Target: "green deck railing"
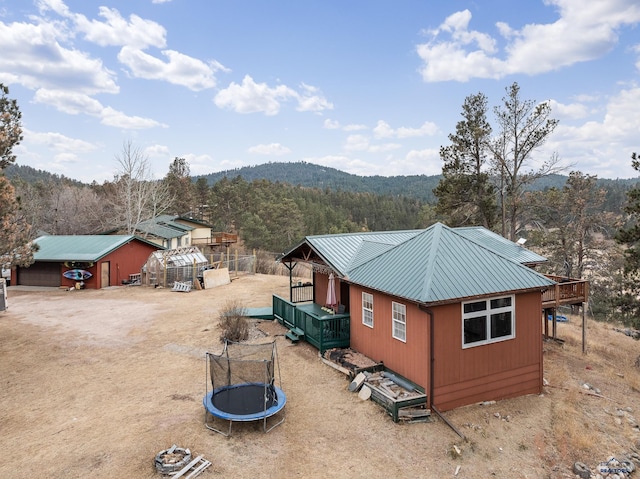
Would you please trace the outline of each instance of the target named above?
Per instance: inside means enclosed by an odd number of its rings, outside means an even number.
[[[321,306],[314,303],[295,304],[273,294],[273,313],[276,320],[291,329],[295,328],[304,331],[304,339],[318,349],[322,355],[327,349],[349,347],[350,343],[350,317],[349,313],[330,314],[321,309]]]

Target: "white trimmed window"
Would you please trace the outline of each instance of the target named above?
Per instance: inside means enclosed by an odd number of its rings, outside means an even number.
[[[462,303],[462,327],[463,331],[462,348],[472,347],[515,338],[515,297],[511,295],[497,298]]]
[[[373,295],[369,293],[363,292],[362,295],[362,320],[363,324],[369,327],[373,328],[374,324],[373,307]]]
[[[403,304],[392,302],[392,337],[401,341],[406,342],[406,306]]]

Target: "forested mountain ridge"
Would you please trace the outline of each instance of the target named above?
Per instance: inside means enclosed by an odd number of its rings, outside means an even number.
[[[287,183],[296,186],[352,192],[365,192],[382,195],[399,196],[405,196],[431,203],[435,201],[435,197],[432,192],[440,180],[441,175],[428,176],[424,175],[415,175],[386,177],[377,175],[373,176],[360,176],[347,173],[337,169],[301,161],[289,163],[281,162],[272,162],[254,166],[245,167],[217,172],[206,175],[199,175],[198,178],[205,178],[210,186],[225,177],[232,179],[239,176],[249,182],[256,180],[263,179],[273,182]]]
[[[403,196],[434,205],[436,198],[432,191],[442,179],[442,175],[414,175],[385,177],[377,175],[373,176],[358,176],[333,168],[301,161],[299,162],[270,162],[264,164],[220,171],[204,175],[193,176],[192,181],[203,177],[209,186],[213,186],[223,178],[231,179],[239,177],[250,183],[256,180],[262,180],[324,190],[374,194],[386,196]],[[640,178],[624,179],[608,179],[598,178],[597,184],[607,192],[607,199],[604,206],[606,211],[619,211],[626,198],[626,192],[640,182]],[[42,170],[15,164],[8,167],[4,173],[10,179],[18,177],[30,184],[39,181],[71,184],[81,186],[81,182]],[[569,176],[554,174],[539,179],[531,186],[531,190],[544,190],[552,188],[562,188]]]
[[[4,171],[5,176],[10,179],[19,178],[28,183],[34,183],[40,181],[46,182],[51,181],[55,183],[61,183],[81,186],[84,184],[77,180],[71,179],[64,176],[48,172],[44,170],[36,169],[29,166],[13,164],[7,167]]]
[[[380,195],[403,196],[420,200],[431,205],[437,201],[433,192],[443,175],[415,175],[386,177],[382,176],[358,176],[332,168],[301,161],[292,163],[284,162],[274,162],[222,171],[196,177],[205,179],[210,187],[223,178],[232,179],[239,176],[248,182],[262,179],[277,183],[286,183],[296,186],[354,192],[366,192]],[[616,211],[625,199],[626,191],[640,182],[640,178],[624,179],[606,179],[598,178],[598,186],[606,190],[608,196],[604,207],[609,211]],[[561,189],[566,183],[568,175],[552,174],[539,179],[531,186],[531,190]]]

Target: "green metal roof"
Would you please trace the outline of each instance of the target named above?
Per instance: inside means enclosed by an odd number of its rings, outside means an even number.
[[[483,227],[457,227],[455,231],[472,240],[494,251],[499,254],[523,264],[538,264],[546,262],[546,258],[531,251],[518,244],[511,241]]]
[[[554,284],[552,280],[522,264],[517,259],[523,257],[520,245],[514,245],[519,250],[512,250],[504,245],[500,253],[476,239],[467,231],[461,232],[438,223],[424,230],[315,236],[307,237],[306,241],[318,256],[323,259],[340,275],[348,281],[406,299],[426,304],[519,290],[544,289]]]
[[[421,230],[410,230],[406,231],[374,232],[353,233],[326,235],[308,236],[306,240],[320,255],[330,265],[339,273],[343,275],[349,268],[362,263],[370,257],[378,254],[418,234]]]
[[[167,239],[171,239],[184,236],[187,232],[195,229],[194,227],[173,221],[178,217],[169,215],[161,215],[152,219],[146,220],[138,224],[136,228],[140,233],[151,234],[159,238]]]
[[[75,261],[94,262],[105,256],[123,245],[135,239],[161,249],[159,246],[145,240],[132,235],[76,235],[72,236],[56,235],[48,235],[37,238],[34,243],[38,245],[39,249],[34,255],[35,261]]]

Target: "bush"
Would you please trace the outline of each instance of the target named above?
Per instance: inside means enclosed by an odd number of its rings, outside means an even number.
[[[221,312],[219,318],[222,331],[220,338],[223,342],[226,339],[232,341],[238,342],[246,340],[249,334],[249,323],[246,316],[246,310],[235,301],[232,301],[227,303]]]

